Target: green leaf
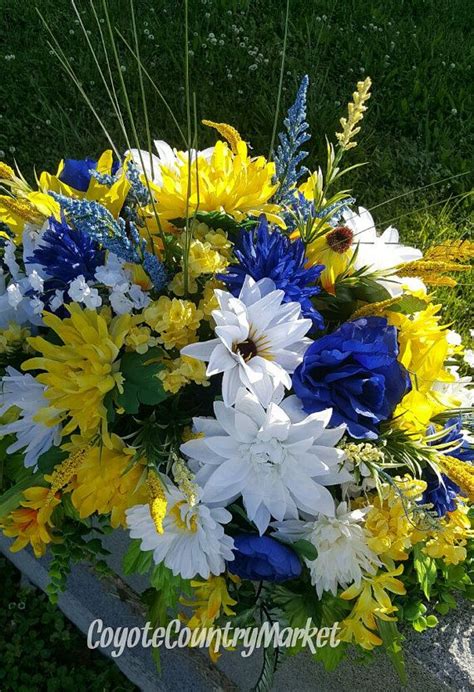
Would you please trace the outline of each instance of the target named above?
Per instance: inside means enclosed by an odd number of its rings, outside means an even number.
[[[124,408],[125,412],[133,414],[138,413],[140,404],[155,405],[166,399],[168,395],[163,388],[162,383],[156,376],[164,367],[157,359],[161,357],[163,351],[158,348],[152,348],[145,355],[134,352],[125,353],[121,360],[120,369],[125,381],[123,385],[124,392],[116,397],[116,405]]]
[[[375,303],[384,301],[390,298],[391,296],[387,289],[385,288],[379,283],[372,279],[361,277],[357,283],[352,288],[352,295],[358,300],[370,303]]]
[[[344,642],[340,642],[337,647],[332,647],[327,644],[324,646],[318,648],[313,656],[314,660],[322,663],[326,671],[331,671],[335,670],[345,657],[348,645]]]
[[[402,643],[402,637],[394,621],[386,621],[376,618],[379,633],[382,639],[387,653],[399,677],[403,684],[407,684],[407,678]]]
[[[304,539],[300,539],[294,543],[291,546],[300,557],[300,558],[304,558],[310,561],[314,561],[317,557],[317,551],[312,543]]]
[[[397,302],[393,303],[387,307],[387,310],[392,311],[398,312],[406,315],[410,315],[416,312],[423,311],[426,307],[426,301],[423,300],[413,295],[409,294],[402,294]]]
[[[56,446],[52,446],[48,451],[39,456],[38,461],[38,467],[40,471],[44,474],[48,474],[52,472],[55,466],[59,464],[66,459],[70,454]]]
[[[256,685],[252,688],[252,692],[268,692],[272,689],[274,677],[278,661],[278,648],[272,646],[264,647],[263,654],[263,662],[261,671]]]
[[[429,601],[430,598],[432,585],[435,583],[437,575],[436,561],[427,555],[422,550],[422,546],[419,544],[414,546],[414,565],[418,580],[419,583],[422,588],[424,594]]]
[[[152,551],[141,551],[141,539],[132,539],[126,552],[123,558],[123,572],[128,575],[133,573],[144,574],[148,573],[152,565]]]

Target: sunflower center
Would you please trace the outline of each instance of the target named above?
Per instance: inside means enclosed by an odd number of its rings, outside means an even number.
[[[258,354],[258,350],[256,344],[252,339],[249,338],[244,341],[238,344],[235,350],[241,355],[243,359],[247,362]]]
[[[326,235],[326,239],[328,246],[335,252],[341,254],[347,251],[351,246],[354,235],[352,230],[346,226],[338,226]]]

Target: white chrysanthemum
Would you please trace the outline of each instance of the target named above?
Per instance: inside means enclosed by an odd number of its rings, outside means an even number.
[[[204,579],[208,579],[210,575],[219,575],[224,571],[226,562],[234,559],[233,549],[233,539],[225,534],[222,525],[228,523],[233,516],[224,508],[209,508],[198,499],[192,506],[183,492],[175,487],[171,486],[166,489],[167,511],[163,523],[163,533],[158,533],[151,515],[149,505],[138,505],[126,511],[127,523],[132,538],[141,540],[142,551],[153,551],[153,559],[156,564],[164,563],[174,574],[186,579],[194,578],[198,575]]]
[[[345,453],[334,447],[344,433],[344,426],[330,430],[325,429],[333,413],[329,410],[308,415],[302,412],[299,400],[294,396],[289,397],[278,405],[272,402],[265,411],[253,394],[240,389],[234,408],[226,407],[221,401],[214,404],[215,419],[194,418],[195,429],[205,436],[185,442],[180,450],[189,457],[193,470],[197,471],[196,481],[203,489],[202,497],[205,502],[228,504],[241,495],[249,519],[257,525],[260,534],[264,533],[271,519],[297,518],[299,509],[313,516],[319,513],[334,515],[334,500],[326,486],[350,480],[350,473],[339,470]]]
[[[346,502],[341,502],[337,508],[335,517],[320,516],[315,522],[307,522],[292,520],[271,524],[276,530],[276,536],[291,543],[303,538],[308,541],[317,549],[317,556],[315,560],[304,559],[310,571],[311,580],[320,598],[325,590],[336,596],[338,587],[345,588],[354,583],[359,585],[364,574],[374,574],[381,563],[378,558],[368,546],[363,524],[370,507],[349,511]]]
[[[19,417],[16,421],[0,426],[0,435],[16,434],[17,440],[8,447],[7,453],[12,454],[21,449],[25,448],[26,452],[24,462],[26,468],[36,466],[39,456],[49,450],[51,446],[59,444],[61,436],[60,431],[60,425],[48,426],[36,420],[35,417],[39,410],[48,406],[48,402],[44,395],[45,387],[29,374],[23,374],[11,367],[6,367],[6,375],[2,377],[0,387],[0,416],[4,415],[13,405],[20,409]],[[50,408],[52,418],[55,411]]]
[[[448,366],[447,369],[454,378],[451,382],[436,381],[433,385],[433,390],[441,393],[453,399],[457,399],[457,405],[461,408],[470,408],[474,406],[474,382],[472,376],[465,376],[461,377],[459,374],[459,366]]]
[[[216,324],[215,331],[217,338],[209,341],[192,344],[182,349],[181,353],[209,363],[206,374],[210,376],[223,373],[222,394],[225,405],[230,406],[235,402],[238,390],[243,386],[257,397],[261,404],[266,406],[276,397],[281,399],[284,388],[292,388],[290,375],[300,363],[310,340],[303,337],[311,327],[311,321],[301,317],[301,305],[295,302],[283,303],[284,291],[275,290],[275,283],[269,279],[263,279],[257,282],[247,275],[238,298],[226,291],[214,290],[220,307],[211,313]]]
[[[163,140],[155,140],[154,144],[157,154],[152,153],[151,157],[149,152],[144,150],[132,149],[126,152],[126,155],[130,154],[135,164],[140,172],[144,172],[147,178],[158,186],[162,186],[162,179],[161,168],[165,167],[176,173],[182,165],[188,161],[188,151],[179,151],[171,146]],[[196,152],[198,157],[202,157],[209,161],[212,156],[215,147],[211,147],[204,150],[197,151],[191,148],[191,162],[196,158]]]
[[[373,218],[369,211],[360,206],[357,213],[348,210],[343,213],[344,223],[354,232],[353,245],[354,249],[358,246],[358,252],[353,268],[369,267],[371,271],[388,270],[393,269],[402,264],[423,258],[422,252],[416,248],[402,245],[399,241],[399,231],[390,225],[379,237],[376,230]],[[400,283],[406,282],[406,278],[400,279],[395,276],[391,276],[389,281],[380,281],[392,295],[398,295],[401,291]]]

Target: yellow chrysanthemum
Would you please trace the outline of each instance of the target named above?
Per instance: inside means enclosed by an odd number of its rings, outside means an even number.
[[[182,387],[191,382],[204,386],[210,385],[206,375],[206,364],[194,358],[184,355],[176,359],[165,363],[166,369],[160,372],[158,376],[162,382],[164,390],[173,393],[177,393]]]
[[[117,387],[121,392],[123,379],[120,370],[119,354],[129,330],[132,317],[128,315],[108,319],[107,312],[99,313],[73,303],[68,306],[70,317],[62,320],[48,312],[44,316],[44,324],[60,337],[62,344],[58,345],[51,343],[40,337],[29,338],[30,346],[44,355],[30,359],[21,365],[24,370],[43,370],[37,377],[38,381],[47,386],[45,393],[51,408],[58,413],[52,420],[50,408],[40,409],[36,417],[49,425],[70,418],[63,430],[64,436],[79,428],[83,435],[92,435],[101,425],[104,441],[108,440],[106,417],[107,413],[103,401],[107,393]]]
[[[45,171],[41,173],[39,180],[39,185],[42,192],[52,191],[70,197],[89,200],[98,202],[109,210],[114,217],[117,217],[123,206],[126,197],[130,189],[131,185],[126,176],[126,161],[122,169],[122,172],[118,179],[111,186],[103,185],[93,176],[91,176],[88,188],[85,192],[77,190],[61,181],[60,176],[64,166],[64,161],[61,161],[58,168],[57,173],[53,175]],[[110,175],[112,170],[113,158],[112,150],[106,150],[99,158],[96,169],[98,173]]]
[[[376,618],[386,621],[396,621],[394,614],[399,609],[392,604],[388,591],[398,595],[403,595],[407,592],[402,582],[397,578],[403,571],[403,564],[396,569],[380,573],[373,577],[364,577],[359,585],[354,584],[341,594],[342,600],[350,600],[357,599],[351,614],[341,622],[340,639],[349,642],[353,641],[365,649],[370,650],[377,646],[382,644],[382,640],[376,633],[378,628]]]
[[[10,323],[6,329],[0,329],[0,353],[8,355],[17,350],[21,349],[26,350],[27,346],[27,339],[30,335],[30,330],[15,323]]]
[[[385,559],[400,560],[407,560],[416,526],[410,513],[410,505],[420,498],[426,487],[426,483],[420,480],[416,480],[407,476],[403,479],[397,478],[395,481],[397,488],[387,484],[382,487],[382,497],[376,493],[370,500],[371,509],[366,517],[365,529],[369,535],[367,542],[370,548],[378,555]]]
[[[448,330],[440,324],[441,316],[438,314],[442,306],[429,304],[425,309],[410,316],[391,311],[386,314],[389,323],[397,328],[400,351],[398,359],[405,367],[409,373],[413,388],[402,400],[394,412],[393,425],[412,432],[424,432],[431,418],[447,408],[459,406],[460,402],[453,399],[448,399],[435,389],[436,383],[451,382],[455,377],[445,369],[444,365],[447,358],[454,350],[447,340]]]
[[[110,448],[106,447],[92,446],[87,447],[81,462],[71,483],[72,492],[71,499],[81,518],[87,518],[96,512],[103,515],[110,515],[110,522],[112,527],[126,526],[125,511],[131,507],[148,501],[148,493],[145,481],[146,477],[144,473],[145,465],[139,462],[132,462],[135,450],[129,447],[114,433],[110,438],[111,444]],[[70,444],[66,446],[72,453],[84,445],[84,440],[79,436],[73,436]]]
[[[59,504],[60,500],[58,496],[54,496],[51,501],[47,501],[49,489],[45,487],[29,487],[23,493],[23,498],[20,503],[20,507],[14,510],[0,523],[0,527],[6,536],[16,539],[10,548],[12,552],[20,551],[28,545],[32,546],[36,558],[42,557],[45,553],[47,544],[59,540],[54,534],[54,526],[51,518],[55,507]]]
[[[456,565],[466,560],[467,556],[467,552],[466,547],[468,538],[474,538],[474,531],[471,530],[471,524],[468,515],[469,508],[459,501],[456,510],[448,513],[441,520],[441,527],[438,531],[433,531],[423,550],[427,554],[433,558],[440,558],[447,564],[452,564]]]
[[[180,349],[197,340],[196,333],[204,314],[191,301],[175,298],[171,299],[162,295],[158,300],[150,304],[143,313],[144,321],[159,335],[157,341],[167,349],[175,348]]]
[[[172,220],[192,217],[197,212],[222,212],[232,216],[239,221],[251,215],[256,216],[264,213],[270,221],[283,225],[279,215],[280,206],[268,203],[278,187],[273,182],[275,174],[275,164],[269,162],[263,157],[249,157],[246,143],[242,140],[236,144],[237,152],[234,154],[228,144],[218,140],[209,161],[201,155],[189,165],[186,152],[177,152],[177,165],[172,167],[160,166],[161,182],[151,184],[156,195],[155,208],[163,225]],[[158,231],[151,207],[147,212],[150,231]]]

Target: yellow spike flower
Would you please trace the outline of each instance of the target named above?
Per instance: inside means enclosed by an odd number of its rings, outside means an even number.
[[[60,502],[59,496],[54,496],[51,501],[48,500],[49,492],[48,487],[29,487],[24,491],[20,506],[4,518],[0,524],[3,532],[7,537],[17,538],[10,548],[11,552],[18,552],[28,545],[32,546],[36,558],[44,556],[48,544],[59,540],[54,534],[54,526],[52,520],[52,515],[55,508]]]
[[[450,479],[454,481],[465,493],[471,502],[474,502],[474,466],[459,459],[446,455],[439,455],[438,462]]]
[[[191,508],[196,505],[198,498],[198,486],[193,481],[194,476],[185,463],[181,458],[177,458],[173,466],[173,474],[176,485],[186,497],[187,502]]]
[[[430,247],[424,253],[424,260],[440,260],[446,262],[457,262],[469,260],[474,258],[474,241],[466,240],[447,240],[438,245]]]
[[[209,127],[214,128],[230,145],[233,153],[236,154],[238,153],[238,144],[242,139],[238,131],[232,126],[228,124],[224,123],[217,123],[209,120],[203,119],[202,124]]]
[[[104,442],[108,444],[107,412],[103,402],[107,393],[116,388],[122,392],[123,378],[119,370],[120,364],[119,355],[132,321],[130,314],[110,319],[105,311],[101,313],[84,308],[72,302],[68,307],[70,318],[60,319],[51,313],[44,313],[44,324],[57,334],[62,342],[59,346],[39,337],[29,338],[29,344],[43,357],[33,357],[22,364],[24,370],[45,370],[37,376],[37,380],[47,386],[45,393],[50,405],[36,414],[39,421],[43,417],[51,425],[61,420],[70,419],[63,429],[63,435],[69,434],[78,427],[83,435],[93,435],[101,426]],[[58,413],[51,422],[51,407]]]
[[[353,102],[348,103],[348,117],[339,119],[342,127],[342,131],[336,134],[337,139],[343,150],[348,150],[357,146],[356,142],[352,141],[359,132],[361,128],[357,125],[363,118],[367,108],[365,104],[370,97],[371,80],[368,76],[364,81],[357,82],[357,89],[353,94]]]
[[[161,179],[159,184],[155,182],[151,186],[156,195],[155,208],[163,225],[173,220],[193,217],[197,211],[204,212],[222,212],[230,215],[239,221],[251,215],[258,216],[263,213],[271,221],[284,226],[279,216],[280,206],[268,203],[278,187],[273,182],[275,174],[275,164],[269,162],[263,157],[249,157],[246,143],[242,140],[236,144],[237,153],[233,153],[226,142],[218,140],[215,146],[210,161],[200,155],[189,165],[185,152],[178,152],[177,166],[169,167],[162,165],[160,169]],[[152,208],[146,209],[145,214],[150,232],[158,231]]]
[[[456,262],[443,259],[429,259],[423,258],[423,259],[412,261],[401,266],[400,271],[397,270],[397,274],[402,277],[405,276],[415,276],[422,280],[425,284],[435,286],[445,286],[452,287],[457,285],[457,281],[452,277],[445,275],[449,272],[454,272],[469,271],[471,267],[467,264],[461,264]]]
[[[153,470],[149,470],[147,478],[148,500],[150,508],[150,512],[156,529],[159,534],[163,534],[163,521],[166,515],[167,507],[167,501],[165,491],[157,473]]]
[[[16,177],[14,171],[9,165],[2,161],[0,161],[0,179],[4,181],[12,180]]]
[[[90,444],[86,444],[85,446],[75,450],[68,458],[55,467],[51,475],[46,475],[45,479],[50,485],[50,489],[46,501],[47,505],[51,503],[55,497],[58,491],[66,487],[76,475],[79,469],[86,457]]]
[[[171,299],[166,296],[161,296],[158,300],[152,303],[144,310],[143,315],[145,322],[159,335],[157,339],[167,350],[174,348],[180,349],[197,340],[196,333],[204,314],[191,301],[175,298]]]
[[[83,459],[71,483],[71,499],[81,518],[87,518],[96,512],[102,515],[109,515],[112,528],[126,527],[125,511],[131,507],[148,502],[148,494],[144,462],[133,462],[135,450],[129,447],[114,433],[110,438],[110,447],[91,446],[86,448]],[[79,436],[73,436],[67,447],[74,455],[74,449],[83,447],[85,441]]]

